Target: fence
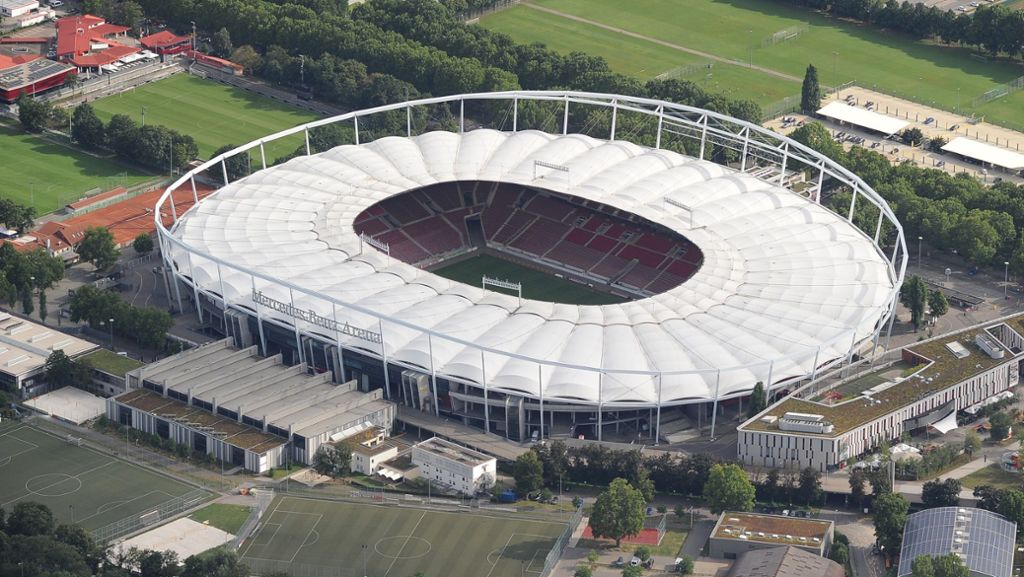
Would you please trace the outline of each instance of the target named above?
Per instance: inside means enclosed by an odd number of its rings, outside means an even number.
[[[988,102],[1007,96],[1024,88],[1024,75],[1012,81],[992,89],[986,92],[982,95],[973,99],[971,103],[971,107],[977,107]]]
[[[522,0],[499,0],[487,6],[476,10],[470,10],[460,15],[462,19],[466,24],[471,24],[480,18],[488,14],[495,12],[520,4]]]
[[[801,103],[801,95],[798,94],[789,96],[768,105],[762,107],[762,118],[766,120],[773,119],[786,114],[799,111]]]
[[[657,80],[678,79],[683,78],[701,72],[707,73],[713,69],[714,63],[710,61],[704,61],[702,62],[676,67],[656,76]]]
[[[91,536],[95,543],[106,543],[142,529],[169,519],[194,507],[210,498],[212,493],[201,489],[196,489],[165,502],[154,508],[122,519],[92,531]]]
[[[658,541],[658,545],[661,545],[663,539],[666,534],[667,530],[667,514],[663,514],[661,520],[657,526]]]
[[[250,491],[256,502],[252,507],[248,517],[239,530],[233,540],[229,543],[228,547],[233,550],[238,550],[245,541],[256,529],[263,515],[269,507],[274,498],[274,493],[272,490],[260,489]]]
[[[249,575],[260,576],[272,574],[286,574],[292,577],[362,577],[362,571],[352,567],[326,566],[276,560],[249,558],[244,558],[244,564],[249,568]]]
[[[568,522],[566,527],[556,540],[545,559],[545,563],[540,577],[549,577],[552,573],[554,568],[582,520],[583,514],[583,508],[579,507],[575,512]]]

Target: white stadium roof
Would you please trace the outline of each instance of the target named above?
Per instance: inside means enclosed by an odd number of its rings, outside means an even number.
[[[872,336],[892,297],[894,282],[889,263],[870,239],[841,217],[790,190],[716,164],[623,141],[607,141],[577,134],[555,135],[536,131],[504,132],[480,128],[466,133],[432,132],[411,138],[387,137],[366,144],[340,146],[324,153],[296,158],[225,186],[181,218],[172,232],[189,251],[173,246],[169,258],[203,290],[223,294],[232,305],[254,309],[253,290],[286,303],[294,291],[296,308],[382,334],[383,346],[347,332],[329,332],[341,345],[443,376],[537,397],[599,403],[679,403],[747,393],[758,380],[771,384],[812,373],[814,365],[846,356],[852,345]],[[649,298],[613,305],[583,306],[524,300],[454,282],[397,261],[361,243],[352,223],[363,210],[387,198],[422,186],[461,180],[503,181],[570,194],[631,212],[679,232],[702,249],[704,265],[685,283]],[[277,279],[351,305],[351,309],[265,280]],[[567,166],[570,172],[550,171],[535,178],[535,160]],[[292,325],[294,317],[261,305],[260,315]],[[256,272],[264,278],[221,267],[200,253]],[[329,330],[299,322],[303,329],[324,334]]]
[[[1004,148],[963,137],[957,137],[942,147],[942,150],[978,160],[985,163],[1012,170],[1024,169],[1024,155]]]
[[[838,101],[833,101],[817,111],[818,114],[843,122],[888,135],[897,133],[909,124],[908,122],[870,111],[866,109],[857,108]]]

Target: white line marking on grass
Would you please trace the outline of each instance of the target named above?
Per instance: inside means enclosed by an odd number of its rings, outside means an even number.
[[[0,434],[0,437],[4,437],[28,428],[28,427],[23,425],[18,427],[4,433]]]
[[[490,576],[494,569],[500,561],[504,553],[511,541],[515,535],[515,533],[511,533],[505,545],[501,549],[498,556],[495,561],[491,568],[491,570],[487,573],[487,577],[491,577]]]
[[[98,507],[96,513],[80,519],[76,519],[76,522],[81,522],[101,514],[105,513],[123,505],[156,494],[162,494],[170,499],[174,499],[174,496],[161,490],[147,492],[131,499],[111,501],[103,504]]]
[[[424,511],[419,519],[410,532],[402,546],[399,550],[395,557],[392,561],[387,571],[384,575],[384,577],[387,577],[395,564],[401,556],[402,552],[414,534],[419,525],[422,520],[426,515],[426,511]]]
[[[266,523],[264,526],[264,533],[267,527],[273,526],[274,530],[265,543],[252,543],[252,546],[266,547],[270,545],[280,529],[282,525],[278,523]],[[279,559],[274,561],[280,561]]]
[[[295,558],[308,541],[323,517],[323,514],[317,514],[317,520],[307,533],[302,542],[296,550],[292,557],[289,561],[289,564],[293,563]]]
[[[264,524],[264,528],[269,525],[274,524],[269,522],[273,517],[280,505],[287,497],[281,497],[278,501],[274,508],[274,510],[270,512],[270,514],[266,516],[267,521]],[[247,545],[246,552],[240,555],[244,557],[253,546],[256,539],[249,539]],[[278,524],[278,528],[280,528],[280,524]],[[274,536],[276,536],[276,532],[275,530]],[[262,536],[262,529],[260,533]],[[269,540],[267,544],[269,545]]]
[[[69,475],[61,480],[38,489],[34,492],[29,492],[4,503],[0,504],[1,507],[20,500],[28,496],[39,492],[64,482],[70,479],[77,479],[81,481],[80,477],[105,467],[113,463],[115,461],[108,461],[108,462],[86,471],[73,476]]]
[[[533,570],[532,566],[536,559],[537,555],[540,551],[540,549],[535,549],[530,561],[525,567],[524,571],[528,573],[535,573],[540,574],[543,569],[543,565],[541,570]]]

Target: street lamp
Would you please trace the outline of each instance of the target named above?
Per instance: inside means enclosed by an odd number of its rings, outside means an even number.
[[[1009,262],[1004,260],[1004,299],[1009,298],[1007,293],[1008,289],[1008,268]]]
[[[362,552],[364,575],[364,577],[367,577],[366,560],[366,556],[367,546],[368,545],[364,544],[361,547]]]
[[[110,348],[113,352],[114,349],[113,336],[113,328],[115,320],[114,318],[110,318],[109,320],[110,342]]]
[[[920,273],[921,269],[921,257],[922,249],[921,251],[923,237],[922,236],[918,236],[918,242],[919,240],[918,249],[918,270]]]
[[[833,78],[835,90],[835,97],[837,101],[839,98],[839,91],[837,69],[837,62],[838,52],[832,51],[833,59]]]

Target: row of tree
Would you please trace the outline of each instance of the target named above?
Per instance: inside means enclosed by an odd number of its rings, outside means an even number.
[[[141,345],[158,350],[164,346],[167,332],[174,323],[166,310],[152,307],[138,307],[129,303],[113,292],[96,288],[91,285],[84,285],[76,290],[69,303],[70,317],[73,322],[86,321],[92,329],[110,331],[124,337],[133,339]]]
[[[43,247],[27,252],[18,252],[11,243],[2,243],[0,247],[0,300],[8,302],[12,306],[21,301],[22,311],[25,315],[33,314],[35,306],[34,294],[36,291],[40,310],[40,318],[45,321],[46,317],[46,292],[64,277],[64,263],[59,257],[51,256]]]
[[[75,108],[71,120],[71,138],[84,148],[95,150],[102,148],[110,149],[124,159],[159,171],[183,168],[198,156],[198,147],[193,138],[161,125],[141,125],[128,116],[122,114],[114,115],[106,125],[99,119],[91,105],[84,103]]]
[[[0,198],[0,222],[8,228],[22,232],[30,230],[34,224],[35,211],[33,207],[21,205],[8,198]]]
[[[882,28],[900,31],[919,39],[935,37],[948,44],[956,43],[980,47],[992,54],[1004,53],[1012,56],[1021,55],[1024,44],[1024,18],[1020,11],[1003,5],[983,5],[975,10],[974,15],[946,10],[920,2],[889,0],[775,0],[789,4],[795,4],[828,13],[836,17],[854,19]]]
[[[951,175],[943,171],[918,167],[910,163],[894,165],[884,155],[869,149],[855,146],[846,152],[821,123],[811,122],[793,132],[791,137],[831,158],[859,176],[886,200],[903,226],[908,239],[921,235],[932,248],[954,252],[977,266],[1009,261],[1011,270],[1016,273],[1024,273],[1024,244],[1018,232],[1024,225],[1024,187],[1005,181],[989,186],[965,173]],[[867,202],[859,202],[855,210],[854,223],[868,234],[874,237],[879,211]],[[850,207],[850,193],[840,190],[831,192],[827,200],[828,205],[844,214]],[[883,240],[890,233],[891,229],[883,229]]]
[[[0,577],[208,577],[214,575],[221,577],[245,577],[250,573],[234,553],[219,548],[187,558],[181,563],[174,552],[107,548],[94,542],[88,533],[79,525],[57,523],[51,510],[46,506],[36,502],[27,501],[15,504],[8,515],[0,508]]]
[[[290,3],[265,0],[142,0],[147,13],[185,27],[193,19],[203,30],[226,30],[235,42],[251,45],[264,54],[259,72],[288,85],[302,81],[297,63],[309,63],[309,81],[328,99],[348,106],[400,101],[419,93],[439,95],[495,90],[568,88],[664,98],[727,113],[747,120],[760,121],[761,109],[750,100],[733,101],[716,94],[709,94],[690,82],[654,81],[644,84],[631,77],[613,73],[604,59],[577,52],[564,57],[540,44],[516,44],[509,36],[464,24],[453,9],[429,0],[373,2],[352,11],[352,16],[334,12],[322,13]],[[508,112],[502,108],[479,120],[488,122]],[[635,128],[620,117],[623,132]],[[578,126],[586,126],[587,119],[579,115],[575,120]]]

